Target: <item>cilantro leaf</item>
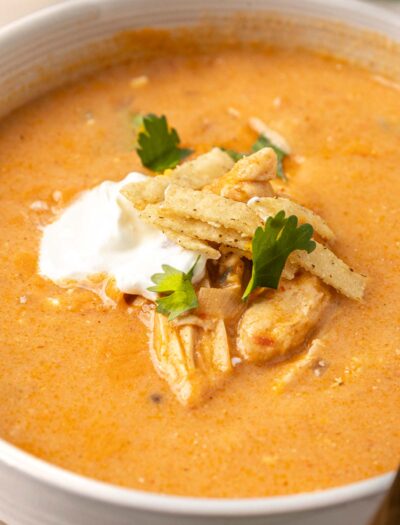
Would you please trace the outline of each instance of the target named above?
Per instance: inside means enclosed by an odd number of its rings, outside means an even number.
[[[283,167],[283,160],[288,155],[284,151],[274,144],[264,135],[260,135],[255,143],[253,144],[252,149],[255,153],[256,152],[265,147],[270,147],[275,151],[277,158],[277,177],[283,179],[281,180],[288,181]]]
[[[162,172],[169,168],[173,168],[182,160],[192,153],[192,150],[179,148],[180,140],[178,133],[173,127],[169,129],[166,117],[163,115],[159,117],[153,114],[148,114],[143,117],[143,130],[140,131],[137,140],[138,145],[136,150],[144,166],[156,172]]]
[[[171,321],[188,310],[195,309],[198,305],[198,300],[192,282],[195,267],[199,259],[198,257],[195,263],[187,274],[168,265],[162,265],[163,273],[154,274],[151,278],[155,285],[147,289],[163,295],[156,300],[157,308],[157,312],[167,316],[169,321]]]
[[[310,253],[316,248],[316,244],[311,238],[313,234],[313,227],[309,224],[304,224],[297,227],[298,220],[294,214],[286,218],[284,211],[280,211],[274,216],[267,219],[264,227],[258,227],[255,232],[252,243],[252,249],[253,265],[251,278],[243,295],[242,299],[246,300],[254,289],[260,287],[277,289],[282,272],[288,258],[291,253],[296,250],[304,250]]]

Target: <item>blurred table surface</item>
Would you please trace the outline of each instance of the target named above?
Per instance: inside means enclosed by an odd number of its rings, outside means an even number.
[[[15,1],[9,0],[0,0],[0,26],[41,8],[59,3],[60,3],[60,0],[19,0]],[[365,1],[386,7],[393,10],[400,12],[400,0],[363,0]]]

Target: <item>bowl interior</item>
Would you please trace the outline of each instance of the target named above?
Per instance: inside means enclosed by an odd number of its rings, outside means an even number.
[[[372,68],[380,74],[388,74],[394,79],[400,79],[400,17],[355,1],[307,0],[233,0],[228,2],[173,0],[166,2],[154,0],[75,0],[44,10],[0,30],[0,116],[67,80],[140,51],[127,37],[116,36],[119,32],[146,27],[177,27],[197,26],[194,37],[207,46],[235,35],[244,40],[261,40],[278,45],[317,48],[322,52],[331,53]],[[73,474],[48,464],[0,440],[0,461],[26,475],[76,494],[108,501],[114,504],[179,513],[228,515],[278,513],[333,505],[385,491],[394,475],[389,474],[344,487],[310,494],[248,500],[206,500],[157,495],[114,487]]]

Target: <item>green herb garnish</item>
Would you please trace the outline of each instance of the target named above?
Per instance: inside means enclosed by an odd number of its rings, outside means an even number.
[[[304,224],[298,227],[298,220],[296,216],[292,215],[286,218],[284,211],[280,211],[273,217],[269,217],[266,222],[264,227],[258,227],[255,232],[252,242],[252,251],[253,265],[251,278],[243,295],[242,299],[247,300],[252,291],[259,287],[277,289],[279,284],[280,278],[286,262],[290,254],[296,250],[304,250],[310,253],[316,248],[316,244],[311,238],[313,234],[313,227],[309,224]]]
[[[156,300],[157,308],[157,312],[167,316],[169,321],[171,321],[188,310],[195,309],[198,305],[198,301],[195,290],[192,283],[193,274],[197,263],[199,259],[199,256],[195,263],[187,274],[168,265],[162,265],[163,273],[154,274],[150,279],[157,285],[148,288],[149,291],[153,291],[163,295]]]
[[[260,135],[255,143],[253,144],[252,149],[255,153],[256,152],[265,147],[270,147],[275,151],[277,158],[277,177],[283,179],[281,180],[288,181],[283,167],[283,160],[288,155],[284,151],[274,144],[264,135]]]
[[[174,128],[169,128],[166,117],[163,115],[160,117],[153,114],[147,114],[142,117],[143,128],[138,134],[136,150],[144,166],[156,172],[160,173],[170,168],[174,168],[178,163],[192,153],[192,150],[188,149],[179,148],[180,140],[178,133]]]

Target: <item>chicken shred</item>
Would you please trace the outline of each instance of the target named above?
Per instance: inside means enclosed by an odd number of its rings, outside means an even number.
[[[172,391],[180,403],[189,407],[197,406],[213,393],[232,372],[232,367],[229,343],[224,320],[216,319],[205,327],[188,324],[175,325],[171,323],[161,314],[153,311],[152,324],[152,339],[150,344],[152,360],[157,371],[162,378],[166,380]]]
[[[198,292],[199,308],[171,322],[158,312],[153,312],[151,350],[152,360],[159,375],[165,379],[179,402],[185,406],[196,407],[220,387],[233,372],[232,358],[257,363],[278,361],[287,358],[307,337],[319,320],[328,301],[328,292],[316,277],[308,274],[297,275],[299,264],[288,261],[282,276],[281,287],[276,291],[265,291],[248,306],[242,301],[244,270],[244,264],[240,254],[231,248],[219,258],[215,287],[211,287],[209,276],[201,284]],[[273,196],[273,191],[269,181],[276,174],[276,153],[268,147],[237,162],[232,169],[203,189],[245,203],[252,197]],[[230,330],[228,337],[227,322]]]
[[[266,292],[255,300],[244,313],[239,324],[237,343],[237,350],[244,360],[258,363],[278,361],[288,357],[306,338],[310,331],[314,328],[321,316],[328,302],[328,293],[318,279],[307,274],[303,274],[290,281],[282,281],[279,290]]]

